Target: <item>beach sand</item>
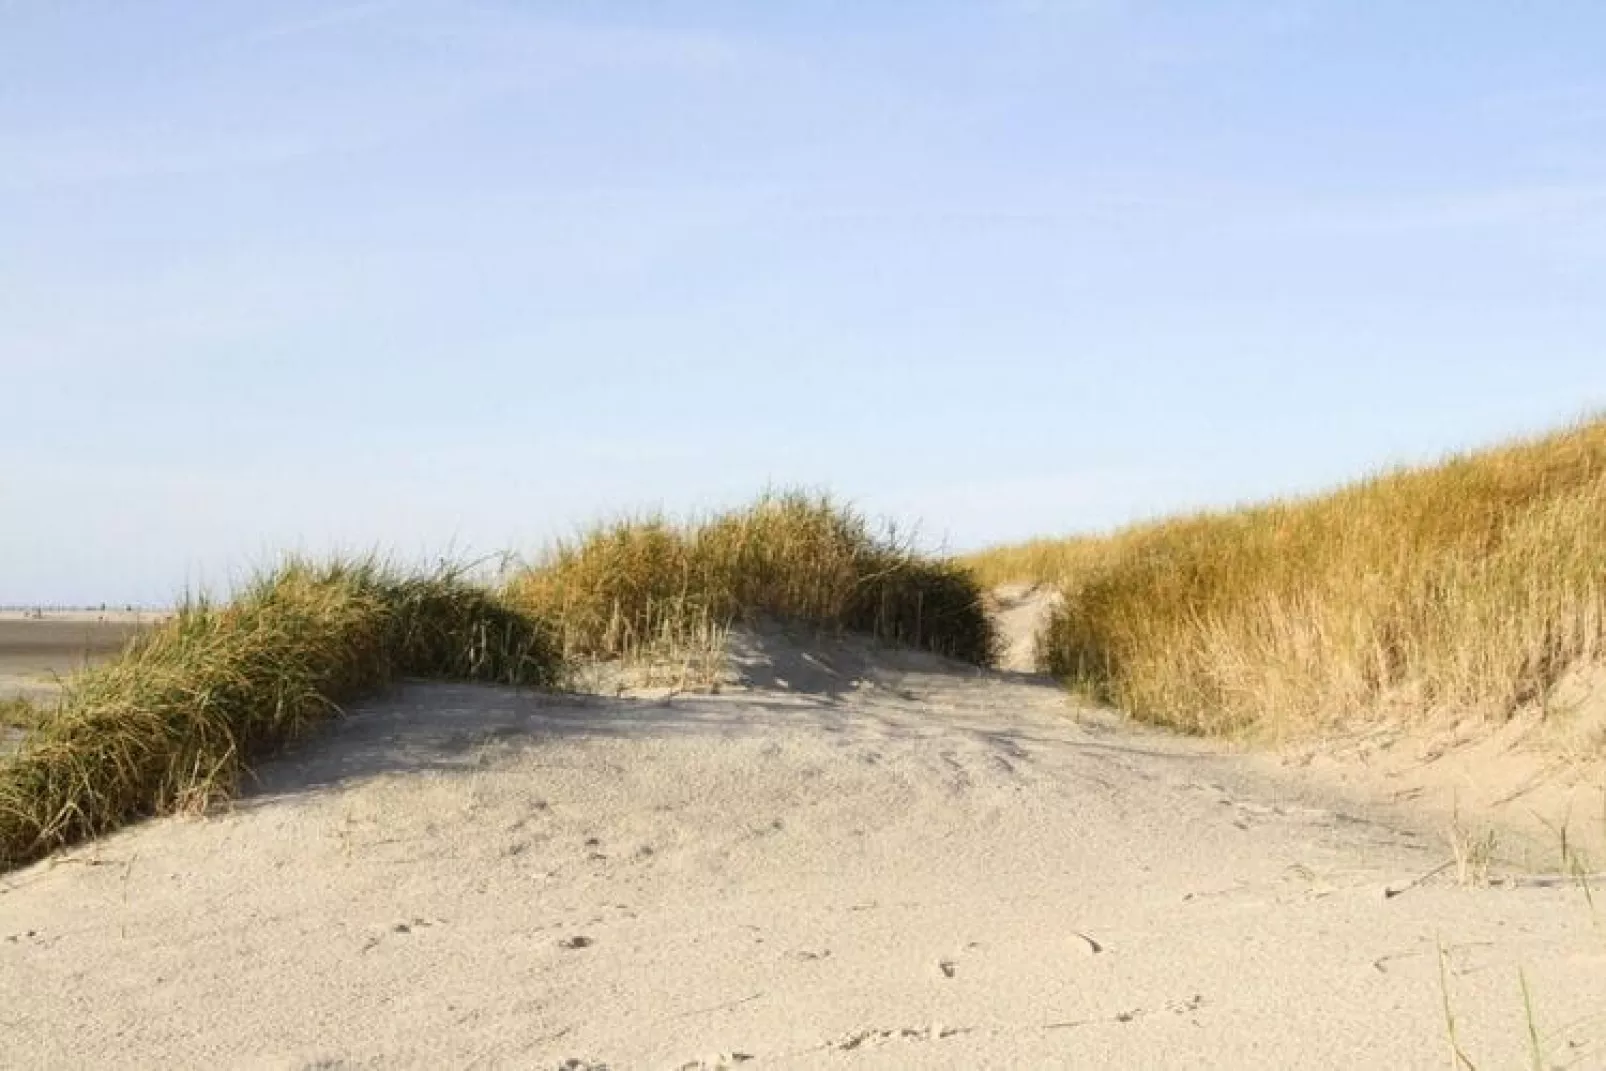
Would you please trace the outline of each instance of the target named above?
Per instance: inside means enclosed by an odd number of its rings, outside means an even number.
[[[773,631],[736,635],[733,683],[717,695],[602,698],[420,683],[360,708],[276,762],[235,806],[210,817],[154,820],[0,878],[0,1064],[8,1066],[689,1068],[770,1067],[1444,1067],[1454,1040],[1478,1067],[1529,1066],[1526,982],[1546,1058],[1569,1066],[1606,1067],[1606,906],[1566,880],[1529,875],[1481,889],[1460,884],[1445,839],[1400,811],[1318,791],[1297,772],[1072,706],[1052,684],[1022,672],[981,672],[921,655]]]
[[[131,637],[166,615],[159,612],[89,611],[56,611],[36,617],[29,612],[0,610],[0,699],[16,696],[47,698],[57,692],[59,678],[119,653]]]

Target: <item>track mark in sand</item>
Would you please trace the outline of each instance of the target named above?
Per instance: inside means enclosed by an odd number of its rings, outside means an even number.
[[[1005,732],[997,731],[977,731],[975,735],[1012,760],[1019,761],[1025,761],[1031,758],[1030,752],[1015,739]]]
[[[359,949],[359,954],[365,954],[379,945],[389,936],[404,935],[412,934],[416,930],[427,928],[445,921],[440,919],[431,920],[421,917],[415,917],[409,920],[397,922],[388,927],[384,933],[370,935]]]
[[[938,962],[938,969],[946,979],[952,979],[956,976],[957,970],[957,964],[952,960],[945,959]]]
[[[1411,959],[1433,954],[1434,948],[1425,947],[1420,949],[1395,952],[1382,955],[1371,962],[1372,968],[1380,974],[1389,974],[1388,965],[1396,961]],[[1450,956],[1470,950],[1498,947],[1494,941],[1470,941],[1454,944],[1438,946],[1437,951],[1446,957],[1447,964]],[[1458,975],[1466,972],[1462,970],[1455,970]]]
[[[1425,953],[1420,950],[1383,955],[1372,961],[1371,967],[1381,974],[1389,973],[1387,965],[1397,960],[1422,957]]]
[[[1189,1014],[1204,1006],[1205,1002],[1203,995],[1196,994],[1189,999],[1168,1001],[1163,1009],[1148,1009],[1141,1007],[1121,1011],[1111,1016],[1089,1019],[1057,1022],[1044,1024],[1041,1029],[1046,1030],[1073,1029],[1088,1026],[1108,1024],[1128,1024],[1157,1013],[1161,1010],[1180,1016]]]
[[[967,769],[954,753],[945,751],[939,756],[951,771],[951,778],[948,784],[949,791],[957,795],[961,795],[969,791],[972,787],[972,780]]]
[[[1235,881],[1231,887],[1220,889],[1187,892],[1180,898],[1184,902],[1188,902],[1218,898],[1238,896],[1255,893],[1255,886],[1240,879]]]
[[[1098,955],[1105,952],[1104,946],[1092,937],[1087,934],[1078,931],[1073,934],[1081,943],[1079,947],[1089,955]]]
[[[869,1029],[851,1032],[826,1044],[824,1048],[835,1051],[853,1051],[868,1046],[879,1046],[895,1042],[914,1041],[940,1041],[971,1033],[972,1029],[961,1027],[946,1027],[936,1024],[921,1028]]]
[[[734,1051],[711,1056],[699,1058],[677,1065],[676,1071],[728,1071],[732,1068],[755,1059],[752,1054]]]
[[[1453,858],[1399,886],[1389,886],[1384,888],[1382,895],[1385,900],[1396,898],[1424,884],[1433,878],[1455,866],[1457,860]]]
[[[678,1014],[674,1018],[683,1019],[720,1012],[751,1003],[760,999],[765,995],[762,991],[745,997],[708,1007],[696,1009]]]

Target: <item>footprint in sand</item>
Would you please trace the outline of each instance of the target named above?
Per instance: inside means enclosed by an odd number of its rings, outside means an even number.
[[[755,1056],[742,1052],[729,1052],[712,1056],[699,1058],[679,1065],[676,1071],[729,1071],[739,1065],[753,1060]]]
[[[874,1029],[855,1031],[829,1043],[826,1048],[842,1052],[853,1051],[868,1046],[879,1046],[895,1042],[926,1041],[938,1041],[945,1040],[971,1032],[970,1028],[948,1027],[935,1024],[926,1027],[908,1027],[892,1029]]]

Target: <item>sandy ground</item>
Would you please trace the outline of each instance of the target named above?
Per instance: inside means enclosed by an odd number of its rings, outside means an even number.
[[[1593,666],[1567,675],[1546,698],[1493,729],[1481,718],[1459,718],[1452,712],[1425,718],[1422,711],[1406,705],[1394,717],[1372,716],[1351,727],[1340,726],[1312,736],[1283,741],[1245,740],[1236,744],[1246,763],[1274,780],[1296,778],[1306,791],[1320,792],[1347,805],[1380,809],[1392,819],[1465,841],[1493,835],[1498,856],[1505,864],[1526,869],[1565,870],[1582,861],[1606,868],[1606,691],[1606,666]],[[1027,673],[1036,668],[1036,637],[1060,596],[1046,587],[1018,584],[1001,587],[990,594],[991,608],[1005,642],[1002,666]]]
[[[39,617],[20,611],[0,611],[0,699],[19,695],[32,698],[47,698],[57,692],[59,678],[118,653],[135,633],[166,615],[157,612],[89,611],[48,612]]]
[[[220,816],[152,821],[0,880],[0,1066],[689,1068],[750,1067],[1444,1067],[1449,1061],[1446,994],[1460,1045],[1479,1067],[1530,1066],[1521,976],[1528,981],[1545,1056],[1559,1066],[1606,1067],[1606,894],[1592,907],[1576,884],[1531,877],[1485,889],[1459,886],[1452,870],[1421,880],[1450,857],[1442,838],[1383,811],[1310,794],[1298,773],[1069,709],[1060,691],[1023,673],[988,674],[850,643],[804,645],[770,633],[737,637],[736,662],[746,684],[713,696],[628,699],[547,696],[493,688],[419,684],[361,710],[263,771],[254,792]]]
[[[989,610],[997,625],[1003,644],[999,665],[1004,669],[1017,672],[1032,673],[1038,668],[1037,651],[1037,637],[1046,618],[1062,597],[1051,587],[1026,584],[1003,585],[991,592]]]

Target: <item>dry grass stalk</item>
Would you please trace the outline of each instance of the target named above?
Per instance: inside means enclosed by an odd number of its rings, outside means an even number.
[[[1057,582],[1067,597],[1043,637],[1044,667],[1144,718],[1196,733],[1297,732],[1374,712],[1393,700],[1422,713],[1450,707],[1500,718],[1543,698],[1568,669],[1606,659],[1606,418],[1543,439],[1453,459],[1438,466],[1377,477],[1327,496],[1146,525],[1107,538],[1035,543],[973,555],[966,563],[987,579]]]
[[[1486,830],[1481,833],[1474,833],[1456,823],[1445,834],[1454,854],[1458,885],[1469,888],[1485,888],[1489,886],[1498,843],[1497,834],[1492,830]]]
[[[48,715],[48,707],[42,707],[24,697],[0,698],[0,729],[9,729],[27,732],[37,728]]]
[[[554,626],[564,656],[576,659],[638,658],[666,650],[698,650],[709,630],[721,631],[734,621],[766,616],[862,633],[984,665],[994,659],[994,634],[973,576],[957,564],[920,555],[894,532],[877,533],[859,516],[822,496],[789,493],[766,495],[752,506],[688,524],[673,524],[659,516],[599,526],[576,541],[557,544],[540,561],[508,582],[508,601]]]

